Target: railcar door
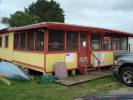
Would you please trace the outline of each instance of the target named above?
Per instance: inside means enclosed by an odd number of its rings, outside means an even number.
[[[80,32],[79,39],[79,53],[78,51],[79,56],[78,54],[79,63],[88,63],[88,52],[87,48],[88,44],[87,39],[87,32]]]

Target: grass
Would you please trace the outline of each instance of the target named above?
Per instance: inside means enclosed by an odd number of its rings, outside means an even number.
[[[112,77],[108,77],[99,79],[76,85],[68,87],[59,84],[53,83],[47,84],[43,84],[39,82],[41,80],[38,78],[36,78],[29,81],[12,81],[12,85],[11,86],[7,86],[7,85],[0,81],[0,100],[73,100],[71,99],[76,98],[82,96],[95,94],[102,93],[106,93],[111,90],[120,88],[125,86],[119,82],[118,81],[114,76],[110,76]]]

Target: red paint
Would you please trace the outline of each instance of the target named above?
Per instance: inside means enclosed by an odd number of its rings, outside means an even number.
[[[34,32],[34,45],[33,50],[36,50],[36,32]]]
[[[87,32],[87,36],[88,34],[87,38],[88,36],[87,41],[88,45],[87,43],[87,48],[90,52],[91,50],[91,39],[90,32]],[[88,56],[89,62],[91,65],[91,56],[89,51]]]
[[[67,32],[65,30],[64,39],[64,50],[66,53],[66,39],[67,37],[66,36]]]
[[[29,47],[28,46],[28,33],[26,31],[26,43],[25,48]]]
[[[105,42],[111,42],[111,37],[104,37],[103,40],[103,42],[107,43]]]
[[[20,32],[18,33],[19,35],[19,39],[18,48],[20,48],[21,41],[20,36]]]

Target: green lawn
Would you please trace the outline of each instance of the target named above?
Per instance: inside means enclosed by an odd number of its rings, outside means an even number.
[[[76,85],[68,87],[58,84],[54,83],[48,84],[43,84],[39,82],[41,80],[38,78],[28,81],[12,81],[12,85],[11,86],[7,86],[7,85],[0,81],[0,100],[71,100],[78,97],[92,94],[103,93],[107,93],[108,91],[122,87],[124,87],[124,85],[119,82],[118,81],[114,76],[110,76],[112,77],[108,77],[99,79]]]

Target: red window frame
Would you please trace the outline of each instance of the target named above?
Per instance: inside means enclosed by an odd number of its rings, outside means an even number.
[[[19,36],[18,40],[19,40],[18,44],[18,48],[14,48],[14,50],[22,51],[27,52],[44,52],[44,49],[40,51],[36,51],[36,34],[35,30],[31,30],[27,31],[24,31],[22,32],[26,32],[26,40],[25,38],[26,42],[25,40],[26,44],[25,42],[25,48],[27,49],[23,50],[20,49],[21,45],[21,38],[20,34],[22,33],[19,32],[15,34],[19,34]],[[33,31],[33,39],[34,37],[33,42],[33,50],[28,50],[29,44],[29,37],[28,39],[29,35],[28,36],[29,32],[30,32]],[[45,36],[45,31],[44,34]]]

